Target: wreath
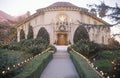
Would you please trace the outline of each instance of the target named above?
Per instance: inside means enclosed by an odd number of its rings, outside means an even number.
[[[66,29],[67,28],[63,25],[62,24],[59,28],[60,31],[65,31]]]

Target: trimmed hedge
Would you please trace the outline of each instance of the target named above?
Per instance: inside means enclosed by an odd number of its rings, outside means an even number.
[[[24,51],[33,55],[33,56],[43,51],[47,48],[48,48],[49,44],[47,44],[44,40],[36,39],[31,39],[27,40],[26,39],[22,40],[20,42],[16,42],[9,45],[8,44],[8,48],[6,49],[20,51]]]
[[[40,76],[44,69],[52,58],[52,53],[50,52],[48,52],[44,54],[38,57],[37,57],[30,62],[24,66],[24,68],[23,72],[22,72],[13,78],[40,78]]]
[[[98,74],[89,66],[86,60],[85,60],[81,57],[75,53],[74,53],[71,51],[69,51],[70,55],[75,66],[78,72],[80,78],[100,78]]]
[[[72,48],[83,55],[88,58],[90,58],[95,55],[97,54],[97,53],[100,49],[99,45],[95,43],[88,40],[81,40],[79,41],[75,44],[71,46]]]

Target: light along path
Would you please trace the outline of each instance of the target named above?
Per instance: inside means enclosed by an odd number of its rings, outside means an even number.
[[[57,51],[53,56],[53,58],[45,69],[41,75],[41,77],[39,78],[79,78],[78,74],[73,64],[71,59],[70,58],[69,53],[67,51],[67,46],[57,46],[56,45]]]

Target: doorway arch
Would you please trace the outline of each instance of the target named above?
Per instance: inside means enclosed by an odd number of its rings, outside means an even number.
[[[68,45],[68,33],[66,32],[58,32],[57,35],[57,45]]]

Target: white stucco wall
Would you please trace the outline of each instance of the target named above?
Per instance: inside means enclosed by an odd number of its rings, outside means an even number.
[[[55,23],[58,16],[58,15],[63,14],[67,15],[68,19],[69,22],[71,18],[72,21],[70,22],[72,22],[71,27],[71,31],[68,35],[69,38],[67,38],[71,40],[70,41],[73,45],[73,39],[76,28],[80,25],[77,24],[80,24],[76,21],[79,20],[81,22],[89,24],[95,24],[95,23],[99,25],[100,24],[104,24],[98,21],[99,20],[94,19],[91,17],[87,15],[83,14],[78,11],[48,11],[43,14],[40,14],[37,16],[31,19],[25,23],[20,25],[21,26],[17,27],[17,40],[20,41],[20,31],[22,28],[25,32],[25,38],[27,38],[28,31],[28,27],[30,24],[33,28],[34,36],[35,39],[37,37],[38,31],[39,31],[41,27],[45,27],[45,28],[48,32],[50,36],[50,43],[53,44],[55,42],[56,38],[57,37],[55,32],[54,29],[56,28],[54,24]],[[94,28],[90,28],[89,32],[88,33],[90,37],[90,40],[95,42],[98,43],[102,44],[103,43],[102,41],[102,37],[104,37],[104,44],[108,44],[108,40],[110,37],[110,29],[107,33],[106,30],[108,29],[100,28],[100,30],[96,27]]]

